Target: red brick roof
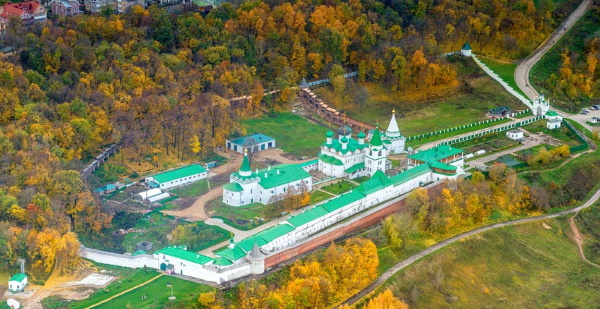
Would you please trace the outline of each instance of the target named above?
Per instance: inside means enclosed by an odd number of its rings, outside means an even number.
[[[40,3],[36,1],[24,1],[26,2],[14,3],[7,3],[2,6],[4,10],[0,16],[6,17],[14,15],[21,16],[25,12],[30,13],[28,14],[33,14],[40,5]]]

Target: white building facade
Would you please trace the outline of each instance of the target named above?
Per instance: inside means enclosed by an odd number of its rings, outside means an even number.
[[[275,202],[289,194],[294,195],[312,191],[312,177],[305,169],[311,165],[296,165],[284,164],[253,172],[246,152],[239,171],[230,175],[230,183],[223,186],[223,202],[232,206],[241,206],[256,203],[268,204]]]
[[[165,190],[176,187],[183,186],[196,182],[207,177],[208,172],[205,168],[198,164],[194,164],[168,171],[151,176],[146,177],[145,181],[148,187],[153,188],[158,188]]]

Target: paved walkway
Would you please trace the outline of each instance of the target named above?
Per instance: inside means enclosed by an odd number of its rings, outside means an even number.
[[[109,298],[106,299],[93,305],[87,307],[84,309],[88,309],[93,308],[110,301],[111,300],[124,294],[143,286],[157,279],[162,276],[164,274],[160,274],[156,276],[147,281],[133,287],[124,291],[114,295]]]

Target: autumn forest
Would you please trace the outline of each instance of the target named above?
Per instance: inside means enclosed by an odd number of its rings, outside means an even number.
[[[458,50],[466,40],[481,54],[504,59],[520,59],[534,50],[575,6],[577,1],[489,0],[405,0],[393,1],[359,0],[293,1],[265,0],[222,5],[205,15],[194,6],[185,7],[183,13],[176,15],[155,6],[144,8],[136,6],[124,14],[86,15],[55,19],[25,28],[16,20],[11,20],[4,36],[5,45],[14,47],[14,55],[5,55],[0,61],[0,269],[14,269],[18,257],[27,257],[39,279],[56,269],[70,271],[76,266],[80,239],[101,238],[111,223],[111,214],[104,212],[79,172],[106,144],[121,143],[124,161],[135,164],[150,162],[158,167],[161,152],[184,162],[206,157],[232,133],[241,131],[240,120],[257,116],[268,110],[284,109],[295,94],[293,88],[303,79],[331,78],[335,89],[343,86],[337,77],[346,72],[358,71],[358,79],[382,84],[395,90],[415,91],[456,86],[457,68],[439,54]],[[253,293],[279,299],[311,279],[313,275],[345,267],[332,262],[330,257],[357,249],[358,243],[351,243],[342,249],[329,249],[324,265],[307,263],[293,267],[293,281],[278,294],[255,287]],[[514,212],[539,209],[533,198],[547,198],[544,194],[524,186],[523,191],[506,193],[511,198],[501,207]],[[415,211],[422,229],[440,229],[439,216],[427,215],[426,207]],[[350,278],[341,278],[333,273],[326,276],[330,282],[372,280],[373,273],[356,273]],[[252,100],[242,105],[230,103],[229,98],[252,94]],[[315,301],[326,303],[349,295],[348,290]],[[479,197],[460,196],[469,203],[480,205]],[[270,97],[263,97],[264,90],[282,90]],[[446,196],[447,206],[459,197]],[[564,68],[560,74],[573,79]]]

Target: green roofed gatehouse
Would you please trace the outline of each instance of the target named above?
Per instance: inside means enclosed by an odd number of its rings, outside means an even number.
[[[230,140],[226,140],[226,148],[234,151],[239,153],[243,153],[245,149],[249,152],[256,152],[276,147],[275,139],[260,133],[256,133],[249,135]]]
[[[146,177],[145,180],[147,186],[151,188],[159,188],[163,190],[175,187],[184,186],[202,179],[206,178],[208,172],[205,168],[198,164],[194,164],[182,167]]]

